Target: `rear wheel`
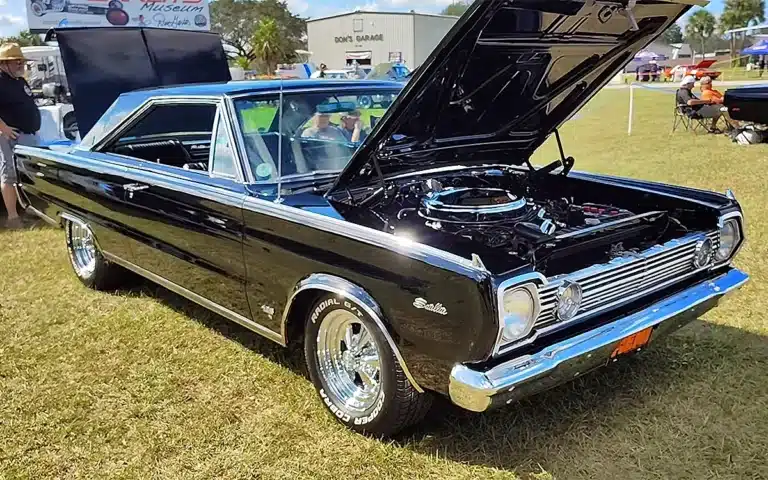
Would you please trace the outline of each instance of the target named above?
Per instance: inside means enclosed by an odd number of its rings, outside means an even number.
[[[380,436],[388,436],[420,421],[428,411],[432,401],[431,394],[417,392],[408,380],[386,338],[374,320],[350,300],[329,294],[321,297],[310,311],[305,330],[305,358],[310,376],[325,406],[341,423],[358,432]]]
[[[99,249],[92,232],[86,224],[67,220],[64,225],[68,252],[73,270],[80,281],[86,286],[99,290],[107,290],[117,288],[125,279],[127,272],[119,266],[107,261]]]

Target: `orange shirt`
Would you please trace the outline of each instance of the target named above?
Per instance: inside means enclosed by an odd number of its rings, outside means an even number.
[[[718,104],[723,102],[723,94],[717,90],[711,89],[703,90],[701,94],[701,99],[709,102]]]

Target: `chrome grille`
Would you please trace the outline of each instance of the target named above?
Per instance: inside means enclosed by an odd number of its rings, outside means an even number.
[[[606,264],[598,265],[570,274],[552,278],[539,291],[541,306],[540,314],[534,328],[539,330],[555,324],[558,320],[555,315],[557,290],[565,280],[576,281],[582,288],[582,304],[573,320],[609,308],[613,305],[624,302],[679,280],[696,272],[693,262],[696,243],[703,237],[699,234],[671,241],[663,245],[658,245],[641,253],[628,255],[617,258]],[[719,231],[706,234],[713,242],[714,251],[719,247]]]

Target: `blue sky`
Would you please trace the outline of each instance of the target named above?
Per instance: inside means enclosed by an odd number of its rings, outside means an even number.
[[[422,12],[439,13],[446,5],[451,4],[451,0],[287,0],[288,5],[293,12],[306,17],[313,17],[329,15],[346,11],[350,11],[358,8],[364,10],[407,11],[411,9]],[[27,28],[26,15],[26,0],[0,0],[0,37],[4,36],[13,35]],[[721,13],[724,0],[712,0],[707,9],[716,14]]]

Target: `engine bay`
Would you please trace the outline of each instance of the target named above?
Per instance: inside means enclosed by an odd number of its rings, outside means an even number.
[[[477,258],[491,271],[505,271],[525,261],[547,276],[565,273],[597,263],[606,262],[618,255],[630,251],[641,251],[682,235],[691,230],[679,220],[686,217],[686,209],[662,209],[650,202],[604,192],[579,191],[568,186],[567,177],[560,175],[546,175],[538,177],[517,168],[468,170],[429,177],[420,176],[391,182],[357,198],[350,198],[342,212],[346,219],[471,258]]]

